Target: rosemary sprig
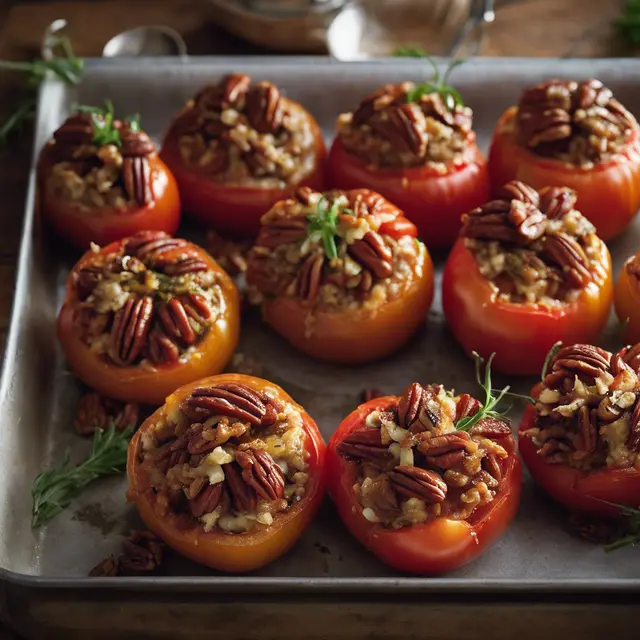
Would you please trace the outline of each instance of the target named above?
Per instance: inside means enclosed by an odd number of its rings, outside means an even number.
[[[482,366],[485,360],[478,354],[473,351],[473,356],[475,361],[476,379],[479,385],[483,390],[485,394],[484,401],[480,410],[474,415],[463,418],[456,423],[456,430],[467,431],[483,418],[491,417],[500,419],[504,417],[508,410],[504,411],[498,411],[497,408],[506,395],[526,399],[533,403],[533,398],[519,394],[509,392],[510,386],[507,386],[500,390],[493,389],[491,375],[491,365],[496,353],[492,353],[487,362],[484,371],[484,380],[482,373]]]
[[[50,60],[35,60],[31,62],[24,62],[0,60],[0,69],[24,73],[29,86],[35,87],[45,78],[49,76],[56,77],[67,84],[75,85],[81,81],[83,69],[83,60],[75,56],[69,39],[63,36],[52,35],[52,47],[58,50],[61,55]],[[31,95],[13,112],[0,128],[0,145],[4,145],[12,134],[20,130],[24,122],[32,118],[35,114],[35,100]]]
[[[640,44],[640,0],[628,0],[621,16],[614,21],[614,24],[620,34],[630,43],[636,45]]]
[[[631,546],[640,543],[640,509],[635,508],[625,505],[611,502],[597,498],[593,498],[600,502],[619,509],[621,513],[627,520],[627,525],[624,534],[615,541],[605,545],[604,549],[608,552],[616,550],[627,546]]]
[[[396,48],[393,53],[394,56],[424,58],[431,64],[434,73],[432,81],[416,85],[406,96],[406,103],[418,102],[422,96],[436,93],[440,95],[448,109],[452,110],[457,106],[463,106],[464,104],[461,94],[452,86],[448,84],[449,77],[454,69],[466,61],[459,59],[452,60],[442,77],[435,61],[428,54],[418,47],[410,46]]]
[[[306,218],[309,223],[308,228],[309,237],[313,234],[318,234],[322,241],[325,253],[329,259],[336,259],[338,255],[336,240],[337,234],[337,221],[339,213],[349,211],[341,207],[337,200],[330,201],[323,196],[318,202],[316,206],[316,213],[307,216]]]
[[[548,372],[549,365],[562,346],[562,342],[558,340],[551,348],[545,358],[542,369],[541,374],[541,379],[543,382]]]
[[[35,478],[32,488],[32,527],[36,529],[46,524],[70,505],[72,501],[80,495],[87,485],[101,477],[120,473],[125,469],[129,440],[133,432],[133,427],[119,432],[113,425],[105,430],[97,430],[94,435],[91,451],[88,457],[77,465],[71,465],[69,449],[66,452],[61,466],[41,473]]]

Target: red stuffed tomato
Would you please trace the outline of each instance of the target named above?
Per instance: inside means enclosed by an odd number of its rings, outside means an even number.
[[[338,121],[337,135],[330,152],[327,171],[329,186],[340,189],[369,188],[378,192],[399,207],[418,228],[421,237],[430,249],[451,246],[460,230],[460,215],[486,201],[490,193],[490,184],[486,160],[476,145],[470,108],[457,104],[448,106],[438,93],[421,93],[410,81],[395,85],[388,85],[364,99],[353,113],[342,114]]]
[[[76,265],[68,278],[66,297],[58,318],[58,336],[70,368],[84,383],[108,397],[131,402],[159,404],[180,385],[223,370],[237,345],[239,334],[239,296],[232,280],[205,251],[185,240],[172,238],[162,232],[146,231],[86,254]]]
[[[96,110],[92,115],[78,114],[70,117],[54,134],[41,153],[38,170],[43,217],[58,234],[82,250],[86,250],[92,242],[102,245],[130,236],[141,230],[157,230],[172,234],[177,230],[180,221],[181,207],[176,182],[170,171],[156,154],[155,146],[146,134],[139,130],[137,122],[114,120],[112,112]]]
[[[274,84],[260,81],[251,86],[251,77],[241,74],[226,76],[219,84],[206,87],[187,103],[170,126],[160,155],[174,173],[179,186],[185,212],[216,230],[234,237],[253,237],[259,232],[261,216],[278,201],[289,196],[298,186],[305,185],[315,189],[324,188],[324,163],[326,151],[321,131],[314,117],[298,103],[282,96]]]
[[[453,570],[478,557],[506,531],[518,508],[522,475],[514,438],[508,421],[474,417],[481,409],[480,402],[466,394],[453,397],[440,385],[423,386],[414,382],[400,398],[392,396],[373,400],[362,405],[343,421],[329,442],[327,454],[327,474],[329,490],[343,521],[352,534],[382,561],[399,570],[419,574],[437,574]]]
[[[486,359],[495,351],[494,369],[511,374],[536,374],[542,367],[546,354],[556,342],[596,341],[608,321],[612,298],[611,258],[604,242],[596,235],[593,225],[575,209],[576,195],[572,190],[554,187],[537,191],[520,182],[511,182],[504,187],[498,200],[491,201],[465,216],[461,235],[448,258],[443,277],[443,309],[452,333],[468,355],[475,351]]]
[[[595,226],[600,237],[606,241],[621,233],[628,225],[640,206],[640,129],[634,116],[612,97],[612,93],[597,80],[588,80],[580,83],[552,80],[524,92],[518,106],[508,109],[500,120],[495,131],[489,157],[489,168],[495,190],[510,180],[520,180],[538,189],[547,186],[563,186],[575,190],[578,196],[578,208]]]
[[[538,402],[527,408],[519,428],[519,447],[522,458],[533,478],[552,498],[575,511],[604,516],[620,515],[620,509],[607,503],[638,507],[640,491],[640,344],[626,348],[614,355],[598,347],[582,344],[561,348],[551,360],[542,384],[537,385],[532,393]]]
[[[260,568],[281,556],[295,544],[315,516],[325,493],[324,468],[325,445],[315,423],[307,413],[280,388],[271,382],[244,375],[225,374],[203,379],[180,388],[143,424],[130,443],[127,467],[129,481],[128,500],[133,502],[146,525],[172,548],[195,561],[215,569],[230,572],[244,572]]]
[[[248,258],[247,281],[251,288],[249,299],[260,306],[264,320],[300,351],[317,358],[337,363],[352,364],[376,360],[394,352],[404,344],[425,320],[433,295],[433,268],[428,252],[423,244],[416,240],[417,229],[397,208],[378,194],[365,189],[319,193],[306,188],[298,191],[295,198],[277,204],[263,219],[262,229]]]
[[[624,338],[627,343],[635,343],[640,342],[640,252],[627,260],[617,278],[614,290],[614,302],[615,310],[620,322],[625,323]]]

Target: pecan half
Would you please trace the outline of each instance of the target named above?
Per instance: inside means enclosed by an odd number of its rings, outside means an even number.
[[[302,265],[299,272],[296,284],[296,295],[300,298],[310,303],[314,302],[317,297],[320,288],[322,277],[322,272],[325,261],[323,255],[315,254],[308,257]]]
[[[79,401],[74,422],[74,427],[79,434],[85,436],[91,435],[98,429],[107,429],[112,423],[117,430],[123,430],[129,427],[134,427],[138,424],[140,412],[140,406],[134,403],[124,403],[107,398],[96,392],[88,392]]]
[[[229,490],[234,507],[237,511],[246,513],[254,511],[257,505],[257,496],[254,490],[244,482],[241,472],[235,463],[223,464],[223,469],[225,476],[225,482]]]
[[[157,315],[159,320],[167,335],[172,339],[181,341],[187,345],[194,344],[198,338],[189,321],[189,317],[181,301],[175,297],[171,297],[168,302],[160,306],[157,310]]]
[[[126,255],[134,256],[146,263],[149,260],[155,259],[163,253],[167,251],[186,246],[188,244],[186,240],[171,237],[167,234],[161,231],[141,231],[132,236],[124,245],[124,251]]]
[[[460,451],[472,453],[478,449],[477,443],[473,442],[468,433],[461,431],[455,431],[429,438],[420,438],[417,449],[426,456],[437,456],[450,453],[456,451]]]
[[[244,74],[230,74],[225,77],[216,85],[206,87],[199,92],[193,100],[198,110],[203,111],[218,111],[232,107],[238,107],[248,90],[251,82],[251,78]]]
[[[55,147],[56,157],[61,160],[66,158],[73,160],[73,148],[82,145],[91,145],[93,140],[93,125],[90,117],[85,114],[75,114],[67,119],[53,134],[53,138],[55,142]]]
[[[246,94],[246,113],[249,121],[256,131],[260,133],[275,133],[281,127],[284,113],[281,96],[276,86],[268,82],[259,82]]]
[[[580,439],[579,446],[575,448],[586,453],[591,453],[595,451],[597,443],[598,421],[597,410],[593,409],[591,411],[588,407],[584,406],[578,410],[578,419]]]
[[[213,314],[205,297],[200,294],[192,292],[187,293],[178,297],[187,315],[194,320],[200,323],[204,320],[209,319]]]
[[[483,468],[496,480],[499,482],[502,480],[502,472],[497,455],[494,453],[489,453],[483,458],[482,463]]]
[[[262,228],[256,244],[268,248],[274,248],[284,244],[294,243],[305,238],[307,234],[307,224],[305,218],[278,218],[280,219],[269,220]]]
[[[499,193],[500,197],[506,200],[517,200],[532,205],[538,209],[540,202],[540,196],[536,190],[523,182],[514,180],[503,186]]]
[[[551,236],[544,237],[543,251],[548,258],[560,266],[567,274],[570,278],[570,283],[577,288],[581,288],[587,285],[592,279],[591,273],[589,269],[589,261],[584,251],[578,242],[570,236],[564,233]]]
[[[423,153],[426,145],[426,138],[423,112],[417,105],[405,103],[391,107],[385,111],[386,118],[372,118],[368,124],[381,135],[388,139],[391,144],[401,151],[406,151],[420,158]]]
[[[474,416],[481,408],[481,403],[469,394],[462,394],[458,396],[456,403],[456,415],[455,419],[456,423],[466,417]]]
[[[253,488],[258,496],[265,500],[273,500],[282,498],[284,494],[285,479],[283,471],[275,462],[269,453],[254,447],[244,451],[236,450],[236,461],[242,469],[242,478],[249,487]]]
[[[121,154],[124,158],[145,157],[155,152],[156,149],[154,144],[151,140],[148,135],[142,132],[132,131],[129,126],[123,125],[120,130],[121,142],[121,146],[120,150]]]
[[[491,417],[481,418],[475,425],[470,428],[468,432],[470,436],[478,436],[493,440],[513,436],[513,432],[510,424],[506,421]]]
[[[608,371],[612,357],[610,353],[598,347],[591,345],[578,344],[561,348],[553,358],[550,364],[550,369],[552,373],[557,372],[590,376],[596,378],[603,373]],[[547,378],[545,378],[545,384],[547,384]]]
[[[565,187],[548,187],[540,190],[540,210],[550,219],[559,219],[563,217],[573,210],[577,201],[577,196],[576,192]]]
[[[178,361],[180,356],[180,350],[178,345],[159,327],[155,327],[149,334],[147,341],[146,357],[154,364],[157,365],[174,363]]]
[[[202,258],[195,256],[185,256],[175,261],[163,266],[164,273],[171,276],[179,276],[187,274],[205,271],[209,271],[209,265]]]
[[[189,508],[192,515],[197,518],[201,517],[205,514],[213,512],[218,506],[222,497],[223,491],[223,486],[221,482],[217,484],[208,486],[199,492],[194,498],[189,501]]]
[[[393,255],[391,250],[385,243],[382,237],[377,233],[373,231],[368,231],[362,239],[355,242],[348,247],[349,255],[366,269],[370,271],[378,278],[382,279],[390,277],[393,273]]]
[[[462,216],[462,223],[461,236],[469,238],[488,240],[495,240],[510,243],[515,243],[521,240],[517,230],[510,225],[506,214],[510,211],[511,206],[509,202],[504,200],[493,200],[479,207]]]
[[[119,566],[122,573],[132,573],[149,572],[154,570],[161,565],[164,547],[164,543],[153,534],[147,531],[132,531],[130,538],[123,543],[123,553],[119,559]]]
[[[119,560],[113,554],[102,561],[89,572],[89,577],[115,577],[121,574],[120,573]]]
[[[267,413],[267,409],[261,397],[246,385],[232,383],[215,385],[215,387],[197,387],[192,393],[181,405],[181,409],[189,418],[201,421],[215,415],[224,415],[257,425],[261,424]]]
[[[620,355],[625,363],[630,366],[630,367],[637,375],[640,374],[640,342],[635,345],[631,346],[627,346],[618,352],[618,355]]]
[[[397,493],[410,498],[417,498],[423,500],[429,504],[439,503],[445,500],[447,493],[447,485],[436,472],[427,470],[413,466],[396,466],[393,471],[388,474],[392,486]]]
[[[382,443],[379,429],[365,428],[354,431],[349,434],[338,444],[337,449],[338,455],[363,459],[384,461],[391,460],[392,455],[389,451],[387,446]]]
[[[434,398],[434,390],[430,387],[426,388],[418,383],[414,383],[406,389],[399,402],[398,407],[398,418],[400,426],[408,429],[415,433],[431,430],[439,425],[440,421],[440,405]]]
[[[150,330],[154,306],[152,297],[147,296],[142,297],[129,297],[125,304],[115,315],[110,335],[109,355],[114,362],[122,366],[132,364],[141,354],[146,342],[147,336]]]

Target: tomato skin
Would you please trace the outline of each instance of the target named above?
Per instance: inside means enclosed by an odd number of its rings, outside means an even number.
[[[596,516],[620,516],[620,510],[601,501],[630,506],[636,508],[640,500],[640,471],[636,469],[606,469],[587,473],[564,465],[547,463],[537,452],[537,448],[532,439],[523,433],[535,425],[535,407],[529,406],[525,411],[518,430],[519,434],[518,444],[521,457],[533,479],[538,483],[541,488],[555,500],[572,510]],[[539,394],[539,384],[532,391],[533,398]]]
[[[246,572],[265,566],[285,553],[294,545],[314,518],[325,494],[325,482],[324,463],[326,446],[313,419],[278,386],[265,380],[240,374],[222,374],[193,382],[178,389],[168,397],[166,403],[144,422],[132,439],[128,451],[127,472],[129,483],[127,499],[134,504],[147,527],[174,549],[193,560],[214,569],[229,572]],[[222,383],[245,384],[258,391],[269,391],[281,401],[293,404],[302,411],[303,427],[308,437],[307,442],[309,473],[305,495],[286,512],[277,516],[270,527],[246,534],[227,534],[217,529],[206,533],[202,527],[194,527],[189,517],[182,514],[170,513],[164,516],[160,513],[157,494],[153,490],[149,476],[139,463],[143,436],[153,425],[166,420],[171,411],[197,386],[205,386]]]
[[[93,255],[91,251],[87,252],[76,265],[67,280],[66,297],[57,319],[57,334],[69,367],[86,385],[109,397],[125,401],[159,405],[178,387],[199,378],[222,371],[233,354],[239,338],[240,324],[240,304],[238,292],[232,280],[203,249],[200,255],[219,276],[219,281],[226,304],[225,310],[196,348],[190,359],[184,363],[159,365],[151,369],[143,369],[138,366],[118,366],[108,363],[96,353],[91,351],[81,340],[74,319],[79,306],[74,275]],[[107,254],[116,252],[126,239],[101,248],[101,252]]]
[[[160,153],[164,161],[171,169],[177,181],[185,214],[231,238],[248,238],[257,235],[260,228],[260,219],[275,203],[290,196],[301,186],[307,186],[317,191],[322,191],[325,185],[324,164],[326,156],[326,150],[321,130],[315,119],[305,110],[306,114],[310,121],[314,139],[315,162],[308,173],[298,183],[282,188],[269,188],[218,183],[210,179],[209,174],[204,170],[199,171],[184,164],[179,147],[179,138],[172,134],[173,124],[169,130]]]
[[[357,478],[356,463],[344,458],[337,453],[337,446],[349,433],[361,427],[368,414],[375,410],[383,410],[396,404],[400,398],[390,396],[372,400],[360,406],[342,422],[330,440],[327,448],[326,472],[329,491],[342,520],[353,536],[382,561],[400,571],[424,575],[440,574],[460,567],[479,556],[505,532],[517,511],[520,498],[522,471],[519,459],[515,453],[515,444],[508,448],[509,455],[499,496],[486,506],[476,510],[468,521],[459,521],[446,518],[437,518],[426,523],[396,530],[386,528],[379,524],[369,522],[362,514],[362,509],[357,502],[353,490]]]
[[[261,307],[263,319],[299,351],[318,359],[340,364],[354,364],[372,361],[388,356],[398,350],[411,336],[424,321],[432,301],[434,288],[433,267],[429,255],[425,252],[425,263],[422,276],[410,285],[403,295],[372,311],[361,308],[357,310],[339,313],[314,311],[313,334],[307,335],[310,310],[306,303],[296,298],[282,296],[265,300]]]
[[[449,166],[444,174],[429,166],[402,169],[370,168],[361,160],[344,149],[340,139],[336,137],[330,150],[327,167],[329,187],[342,189],[369,188],[381,194],[403,211],[407,218],[417,225],[420,237],[430,249],[451,247],[461,227],[461,215],[487,201],[490,195],[490,183],[486,160],[472,138],[467,154],[466,161],[457,166]]]
[[[492,368],[496,371],[517,375],[536,375],[541,371],[547,352],[559,340],[567,344],[596,343],[608,320],[612,299],[611,259],[607,247],[602,243],[602,259],[609,275],[603,284],[590,283],[575,301],[560,308],[549,309],[493,300],[490,282],[480,273],[474,255],[465,247],[463,239],[458,239],[447,260],[443,276],[442,295],[444,313],[452,333],[468,356],[475,351],[486,359],[495,352]]]
[[[518,180],[538,189],[548,186],[558,186],[569,187],[579,194],[576,208],[595,225],[599,236],[606,241],[620,234],[628,225],[640,207],[640,131],[637,127],[632,131],[624,149],[609,160],[588,169],[569,165],[559,160],[541,157],[516,142],[513,135],[513,122],[518,108],[512,107],[503,114],[496,127],[489,154],[489,169],[495,194],[509,181]]]
[[[626,265],[629,261],[627,259],[621,270],[616,281],[614,289],[614,307],[618,318],[622,323],[626,323],[624,330],[624,341],[628,344],[634,344],[640,341],[640,280],[627,272]]]
[[[81,209],[76,205],[56,198],[44,187],[50,164],[44,157],[40,165],[41,209],[43,218],[58,235],[83,251],[93,242],[99,245],[104,245],[144,230],[159,230],[172,235],[178,230],[181,214],[181,203],[175,178],[161,159],[153,154],[149,159],[152,189],[155,201],[145,206],[134,205],[124,211],[117,210],[112,207],[104,207],[88,211]]]

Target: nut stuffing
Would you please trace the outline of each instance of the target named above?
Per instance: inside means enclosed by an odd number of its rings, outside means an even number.
[[[533,427],[522,432],[520,436],[530,438],[538,449],[538,454],[551,464],[562,464],[586,471],[609,468],[622,469],[640,469],[640,345],[625,348],[615,354],[595,346],[579,344],[561,348],[550,360],[535,407],[536,413]]]
[[[169,135],[179,137],[180,154],[185,165],[206,172],[215,182],[267,187],[281,187],[299,182],[313,167],[316,160],[314,125],[310,116],[300,105],[282,96],[276,85],[265,81],[252,84],[249,75],[233,74],[224,78],[217,84],[206,87],[187,103],[173,125]]]
[[[299,409],[293,405],[239,383],[221,383],[211,386],[195,388],[168,417],[168,422],[156,425],[144,435],[140,463],[149,474],[153,488],[166,512],[183,513],[193,519],[194,526],[202,527],[207,532],[217,529],[230,534],[241,534],[257,528],[269,527],[278,516],[304,497],[308,476],[307,436]]]
[[[140,130],[137,120],[126,121],[114,119],[112,110],[93,109],[70,116],[55,133],[44,149],[43,156],[50,165],[46,178],[45,188],[51,197],[88,211],[109,207],[124,214],[153,202],[155,197],[149,159],[156,155],[156,148],[148,135]]]
[[[553,80],[538,85],[525,92],[520,100],[515,121],[516,139],[538,155],[559,159],[573,165],[587,168],[606,160],[620,151],[627,143],[630,134],[638,125],[633,115],[619,102],[614,98],[612,92],[598,80],[591,79],[581,82]]]
[[[345,149],[373,167],[411,167],[429,164],[433,165],[460,164],[465,160],[475,139],[472,129],[472,112],[470,108],[454,101],[447,100],[437,91],[421,92],[412,81],[398,84],[389,84],[363,99],[355,112],[342,114],[338,120],[338,135]]]
[[[382,410],[375,410],[368,415],[363,426],[348,434],[338,445],[338,454],[357,463],[357,482],[353,488],[364,517],[371,522],[395,529],[423,523],[438,517],[460,520],[468,519],[476,509],[492,502],[501,488],[505,461],[513,450],[514,442],[509,422],[493,415],[480,416],[467,430],[456,428],[483,409],[481,403],[467,394],[454,395],[441,385],[422,385],[414,382],[404,393],[398,402]]]
[[[560,187],[548,187],[538,191],[521,182],[513,181],[504,186],[498,199],[489,202],[463,216],[462,236],[466,246],[474,255],[481,273],[490,283],[496,299],[503,301],[552,307],[572,302],[591,282],[601,286],[608,276],[608,268],[603,258],[604,244],[596,234],[594,226],[575,209],[577,198],[574,191]]]
[[[392,237],[384,232],[384,224],[394,220],[397,210],[379,195],[367,190],[317,192],[301,187],[294,198],[279,203],[262,218],[262,229],[248,259],[247,281],[251,287],[249,297],[252,302],[258,304],[266,297],[285,296],[302,300],[311,312],[355,310],[362,308],[374,311],[388,302],[401,296],[423,273],[428,259],[424,245],[410,235]],[[310,322],[309,331],[314,331]]]
[[[202,257],[203,251],[185,240],[173,238],[160,231],[145,231],[128,238],[113,252],[94,251],[74,274],[74,284],[79,303],[74,320],[82,340],[92,351],[99,354],[109,363],[119,366],[138,366],[150,368],[187,361],[208,330],[224,312],[226,303],[216,274]]]

